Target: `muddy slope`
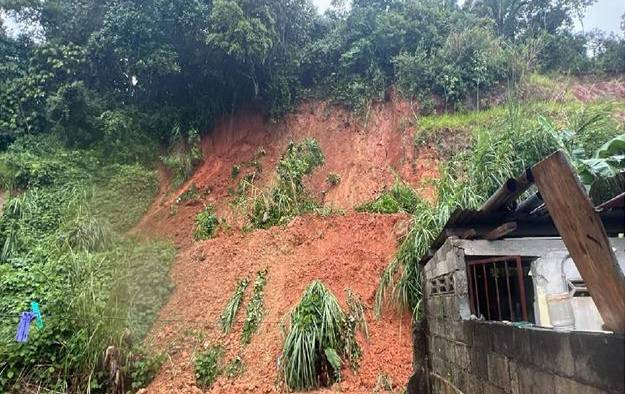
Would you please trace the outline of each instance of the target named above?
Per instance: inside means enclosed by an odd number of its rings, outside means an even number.
[[[280,391],[277,363],[283,341],[281,323],[300,298],[305,287],[313,280],[322,279],[344,303],[345,289],[350,288],[365,302],[370,333],[370,339],[358,338],[364,352],[361,367],[355,373],[346,368],[340,390],[344,392],[372,392],[381,381],[391,382],[396,388],[404,387],[411,370],[411,341],[409,317],[387,313],[379,320],[373,319],[372,308],[380,274],[392,257],[408,219],[406,215],[375,215],[354,213],[353,207],[373,198],[399,176],[430,197],[430,192],[422,182],[437,175],[437,161],[434,151],[424,148],[415,150],[412,138],[413,109],[406,103],[394,100],[373,108],[366,124],[348,112],[316,102],[304,104],[294,113],[277,123],[265,120],[256,111],[246,111],[225,119],[202,141],[205,160],[190,180],[177,191],[168,190],[167,177],[162,173],[161,193],[144,219],[135,231],[169,237],[179,246],[179,253],[171,273],[176,288],[153,331],[154,346],[171,355],[147,392],[197,392],[193,370],[193,353],[213,343],[220,342],[228,349],[228,359],[239,354],[246,370],[235,379],[219,378],[210,391],[218,393]],[[308,189],[321,202],[342,210],[344,214],[323,217],[310,215],[297,218],[286,226],[244,233],[237,229],[246,218],[232,206],[232,192],[241,177],[260,168],[258,187],[269,186],[274,178],[277,162],[290,140],[298,141],[307,137],[317,138],[325,156],[325,164],[306,180]],[[265,293],[266,314],[261,327],[248,346],[243,346],[239,340],[246,307],[241,307],[235,328],[231,334],[223,336],[217,326],[217,321],[234,289],[237,280],[246,277],[253,281],[255,272],[267,268],[269,273]],[[193,219],[205,203],[212,203],[233,228],[208,241],[192,242]],[[177,197],[193,184],[201,193],[201,199],[171,208]],[[341,182],[333,188],[325,181],[329,172],[341,176]],[[240,165],[241,173],[233,179],[232,168]],[[248,164],[256,159],[259,163],[255,166]],[[251,285],[245,299],[250,299]]]

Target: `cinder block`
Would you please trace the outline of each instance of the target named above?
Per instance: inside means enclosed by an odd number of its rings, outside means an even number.
[[[469,370],[470,366],[469,347],[457,341],[454,346],[455,352],[454,358],[453,360],[456,365],[460,367],[459,369]]]
[[[508,359],[504,356],[493,352],[487,352],[488,378],[490,383],[502,388],[510,386],[510,376]]]
[[[506,394],[505,390],[492,384],[486,383],[484,385],[483,394]],[[480,394],[482,393],[477,393]]]
[[[451,381],[454,386],[459,390],[464,393],[467,387],[467,374],[464,369],[454,367],[451,371]]]
[[[496,323],[492,325],[491,331],[493,351],[524,363],[530,363],[532,355],[529,329],[523,329],[500,323]]]
[[[453,273],[454,281],[455,295],[468,295],[468,283],[466,274],[466,270],[461,268]]]
[[[605,393],[605,391],[570,379],[558,376],[555,376],[555,387],[556,391],[555,394],[601,394]]]
[[[575,372],[573,355],[571,350],[570,337],[569,333],[543,329],[529,329],[532,353],[531,360],[533,364],[541,368],[558,374],[567,377],[572,377]]]
[[[479,346],[472,346],[469,351],[470,365],[470,372],[480,378],[484,380],[488,380],[488,364],[487,357],[488,351],[483,349]]]
[[[526,394],[550,394],[555,392],[555,380],[553,374],[544,372],[532,367],[517,364],[516,369],[519,393]]]
[[[579,380],[589,385],[594,386],[610,391],[621,393],[625,392],[625,369],[624,365],[625,355],[625,336],[613,334],[595,333],[573,332],[570,336],[571,348],[572,352],[575,356],[574,362],[575,370],[575,380]]]

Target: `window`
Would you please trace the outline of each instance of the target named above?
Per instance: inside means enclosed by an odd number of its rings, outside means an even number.
[[[533,305],[533,290],[532,279],[529,275],[530,261],[525,261],[519,256],[503,256],[501,257],[478,258],[467,260],[467,273],[471,312],[475,316],[483,316],[486,320],[529,321],[534,322]]]

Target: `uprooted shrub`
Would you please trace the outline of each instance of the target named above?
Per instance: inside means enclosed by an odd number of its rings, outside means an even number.
[[[253,226],[259,228],[266,228],[284,223],[300,214],[313,211],[318,205],[308,196],[303,183],[304,176],[311,174],[315,168],[324,163],[324,156],[318,143],[315,139],[310,138],[298,143],[291,142],[278,165],[278,176],[276,185],[268,191],[261,193],[253,199],[250,220]]]
[[[357,367],[357,361],[360,356],[360,348],[355,338],[355,328],[359,328],[366,334],[362,306],[354,308],[351,303],[347,314],[342,310],[334,294],[320,281],[314,281],[308,287],[299,303],[291,313],[289,330],[285,340],[281,361],[282,371],[286,385],[292,390],[304,390],[322,386],[327,386],[340,379],[341,368],[344,360],[349,362],[352,367]],[[361,312],[352,315],[353,310]]]

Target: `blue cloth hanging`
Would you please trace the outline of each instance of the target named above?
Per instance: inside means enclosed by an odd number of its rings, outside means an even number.
[[[44,324],[40,310],[39,304],[38,303],[33,301],[32,303],[31,301],[31,310],[34,315],[35,315],[36,321],[36,327],[41,330],[44,326]]]
[[[24,343],[28,341],[30,327],[31,323],[36,317],[35,313],[29,312],[22,312],[21,314],[17,332],[16,339],[17,342]]]

